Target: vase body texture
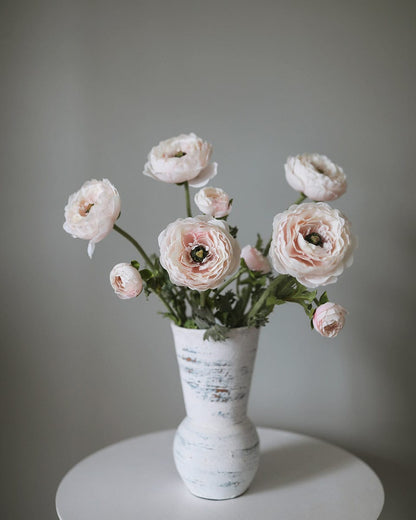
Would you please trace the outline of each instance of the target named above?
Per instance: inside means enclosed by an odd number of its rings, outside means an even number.
[[[247,416],[247,407],[259,336],[259,328],[243,328],[231,329],[226,340],[219,342],[203,339],[204,330],[186,329],[172,324],[173,333],[185,405],[187,415],[177,429],[174,442],[174,458],[177,469],[186,486],[196,496],[207,499],[222,500],[237,497],[246,491],[254,478],[259,462],[259,438],[255,427]]]

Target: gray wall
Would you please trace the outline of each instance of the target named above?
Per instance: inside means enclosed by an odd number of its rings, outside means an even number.
[[[119,301],[108,284],[108,273],[114,264],[137,256],[129,243],[113,233],[97,246],[93,261],[87,259],[86,242],[72,239],[61,229],[67,196],[89,178],[109,178],[119,189],[123,203],[120,224],[136,236],[148,251],[156,251],[158,232],[185,211],[181,190],[140,175],[149,148],[162,139],[191,130],[211,141],[221,170],[215,182],[235,198],[232,222],[239,224],[241,244],[253,242],[257,230],[268,236],[273,216],[297,197],[284,181],[283,164],[288,155],[310,150],[325,153],[343,166],[349,177],[349,192],[336,204],[350,216],[361,243],[354,264],[329,291],[330,297],[349,309],[347,328],[333,342],[311,332],[300,308],[282,306],[262,332],[249,412],[255,423],[313,434],[340,445],[363,457],[381,476],[387,495],[382,520],[407,520],[414,515],[415,428],[414,277],[414,91],[415,9],[412,2],[354,1],[157,1],[1,2],[1,162],[2,358],[2,465],[6,475],[2,488],[2,519],[54,519],[54,495],[60,479],[71,466],[91,452],[126,437],[177,426],[184,413],[168,322],[155,314],[160,308],[155,300]]]

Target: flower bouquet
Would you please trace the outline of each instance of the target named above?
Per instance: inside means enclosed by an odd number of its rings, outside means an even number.
[[[304,154],[288,158],[284,168],[287,181],[299,194],[298,200],[286,210],[275,215],[270,235],[265,242],[259,234],[254,245],[246,245],[241,249],[237,239],[238,228],[227,223],[234,202],[221,188],[205,186],[217,173],[217,163],[211,162],[212,146],[192,133],[162,141],[150,151],[143,173],[156,180],[184,187],[186,216],[168,224],[158,237],[159,254],[147,254],[137,240],[116,223],[120,215],[120,196],[108,179],[87,181],[77,193],[70,195],[65,211],[64,229],[74,237],[89,240],[88,253],[91,258],[96,245],[114,229],[132,243],[142,258],[115,265],[110,274],[110,283],[120,299],[134,299],[142,293],[158,296],[165,308],[163,315],[171,320],[188,417],[179,426],[175,439],[175,461],[179,472],[191,491],[198,496],[221,499],[237,496],[246,490],[256,471],[258,463],[258,438],[255,428],[246,416],[248,394],[257,346],[259,328],[266,324],[275,306],[289,302],[301,305],[312,327],[324,337],[335,337],[343,327],[346,311],[342,306],[329,301],[325,291],[318,294],[318,288],[335,282],[352,261],[356,241],[347,218],[337,209],[333,209],[327,202],[339,198],[346,190],[346,178],[342,169],[324,155]],[[199,188],[193,199],[200,213],[197,217],[192,214],[190,188]]]

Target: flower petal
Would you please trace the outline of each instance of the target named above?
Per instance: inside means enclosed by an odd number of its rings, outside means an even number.
[[[89,258],[92,259],[93,254],[95,249],[95,242],[91,241],[89,241],[87,250]]]
[[[188,182],[191,187],[197,188],[205,186],[208,182],[210,180],[217,175],[217,162],[211,163],[198,174],[199,175]]]

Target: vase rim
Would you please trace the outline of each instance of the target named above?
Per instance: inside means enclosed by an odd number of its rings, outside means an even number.
[[[251,330],[256,329],[260,332],[260,327],[246,326],[242,326],[244,327],[231,327],[226,329],[229,331],[236,331]],[[177,325],[172,321],[171,320],[170,324],[172,328],[181,329],[179,330],[196,331],[205,331],[209,329],[207,329],[195,328],[197,329],[182,327]]]

